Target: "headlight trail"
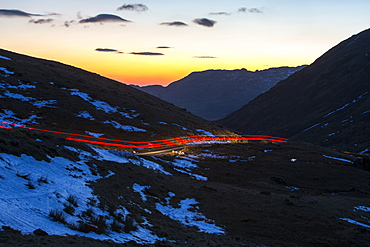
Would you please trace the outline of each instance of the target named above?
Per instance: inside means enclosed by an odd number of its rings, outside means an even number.
[[[147,149],[160,147],[164,147],[175,146],[194,143],[201,142],[224,142],[224,143],[232,141],[260,141],[283,142],[288,142],[288,139],[279,137],[268,136],[264,135],[198,135],[178,137],[169,139],[146,141],[129,141],[97,137],[86,135],[71,133],[56,131],[42,129],[29,127],[8,122],[0,121],[1,124],[22,128],[37,131],[52,133],[69,136],[75,136],[80,138],[76,138],[66,137],[67,140],[98,145],[102,145],[106,146],[126,148],[137,149]],[[0,128],[6,129],[10,129],[13,127],[3,126],[0,125]],[[89,139],[80,139],[82,137]],[[111,143],[113,142],[119,142],[117,143]]]

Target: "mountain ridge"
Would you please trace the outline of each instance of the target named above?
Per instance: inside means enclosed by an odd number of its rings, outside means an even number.
[[[369,117],[365,112],[370,109],[370,101],[368,96],[370,75],[369,69],[370,59],[370,28],[341,42],[317,59],[312,64],[288,78],[280,82],[268,91],[260,95],[242,108],[222,119],[218,123],[242,133],[251,132],[257,134],[268,134],[282,136],[293,140],[306,141],[325,146],[359,152],[369,147],[370,145],[359,129],[362,129],[364,134],[369,133],[368,125]]]
[[[135,86],[139,89],[174,104],[179,107],[184,108],[196,115],[209,120],[214,120],[219,119],[238,109],[261,93],[269,89],[279,81],[287,77],[305,67],[304,65],[296,67],[286,67],[270,68],[265,70],[249,71],[245,69],[229,70],[211,70],[192,72],[187,76],[177,81],[171,83],[165,87],[158,85],[153,85],[141,87]]]

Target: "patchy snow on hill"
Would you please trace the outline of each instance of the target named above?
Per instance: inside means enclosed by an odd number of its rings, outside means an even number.
[[[370,207],[364,206],[357,206],[352,209],[354,215],[352,216],[358,218],[355,220],[348,218],[340,218],[340,219],[349,223],[364,227],[366,228],[370,228],[370,221],[368,213],[370,212]]]
[[[81,98],[86,101],[95,106],[97,110],[103,111],[108,114],[114,113],[118,113],[124,117],[131,119],[132,119],[140,115],[141,114],[136,113],[136,111],[131,109],[130,110],[124,109],[120,109],[120,107],[114,107],[103,101],[93,99],[87,93],[81,92],[77,89],[71,89],[61,88],[70,91],[70,94]],[[129,111],[127,112],[124,111]]]
[[[355,99],[348,103],[347,103],[341,107],[335,110],[330,112],[323,116],[324,117],[326,117],[335,113],[342,110],[351,105],[358,102],[360,100],[364,98],[368,93],[369,92],[366,92],[362,94]]]
[[[73,231],[56,222],[51,221],[48,215],[49,211],[55,209],[62,209],[63,203],[67,203],[67,198],[72,195],[78,197],[79,210],[85,210],[88,198],[96,198],[87,184],[94,181],[100,177],[92,175],[88,166],[82,162],[78,163],[73,162],[67,159],[58,157],[52,158],[50,162],[35,160],[32,156],[23,155],[20,157],[8,154],[0,154],[0,164],[1,180],[0,187],[1,195],[0,206],[1,210],[0,224],[10,226],[25,233],[29,233],[41,227],[50,234],[72,234]],[[67,169],[73,167],[79,168],[77,170]]]
[[[151,244],[164,239],[155,235],[145,227],[153,225],[144,217],[142,223],[133,222],[135,229],[128,232],[117,232],[113,230],[117,223],[113,215],[105,209],[99,208],[100,202],[90,185],[100,179],[107,179],[116,174],[108,170],[108,175],[103,177],[90,165],[92,160],[99,160],[124,164],[129,162],[166,175],[173,175],[168,172],[158,163],[141,158],[127,151],[106,150],[91,146],[92,152],[82,150],[69,146],[63,148],[78,154],[78,160],[72,160],[61,157],[48,157],[49,161],[41,161],[24,154],[19,157],[10,154],[0,153],[0,226],[9,226],[26,234],[30,234],[37,229],[41,229],[52,235],[76,235],[103,240],[109,240],[119,243],[134,241],[141,244]],[[197,227],[201,233],[225,234],[224,229],[216,225],[213,220],[208,219],[199,211],[198,202],[192,198],[186,198],[180,201],[176,208],[169,203],[176,194],[170,193],[168,198],[164,198],[166,203],[153,203],[152,209],[186,226]],[[188,158],[176,158],[171,165],[194,178],[205,181],[208,179],[192,173],[191,169],[197,168],[196,160]],[[143,186],[135,182],[132,186],[132,191],[139,194],[143,202],[147,202],[149,196],[144,193],[150,186]],[[99,233],[93,219],[104,219],[107,227],[103,234]],[[126,219],[130,213],[126,208],[120,205],[114,214]],[[92,229],[85,232],[80,230],[81,223]],[[142,208],[145,212],[152,213],[148,208]],[[172,163],[158,158],[160,162]],[[155,201],[164,201],[158,197]],[[93,136],[97,133],[88,132]],[[58,218],[55,214],[60,214]]]
[[[95,120],[94,117],[91,116],[89,112],[85,111],[80,111],[82,112],[78,112],[80,113],[75,116],[78,117],[84,118],[90,120]]]
[[[121,163],[128,163],[130,162],[136,165],[142,166],[147,168],[153,170],[157,171],[166,175],[172,175],[172,174],[164,170],[164,168],[160,165],[156,163],[139,157],[129,152],[125,151],[108,150],[102,149],[97,148],[92,146],[91,148],[95,151],[96,151],[99,156],[94,157],[99,160],[110,161]]]
[[[104,135],[105,134],[90,132],[91,131],[86,131],[84,132],[91,136],[96,137],[100,137]]]
[[[9,226],[22,232],[27,234],[31,233],[35,230],[41,228],[48,233],[54,235],[78,235],[103,240],[112,240],[119,243],[127,242],[132,240],[142,244],[151,244],[160,239],[142,226],[138,225],[136,230],[129,233],[118,233],[113,231],[109,231],[105,234],[98,234],[94,232],[84,233],[74,229],[78,221],[86,218],[87,211],[99,217],[99,216],[110,217],[109,213],[99,208],[99,198],[94,195],[93,191],[88,185],[103,177],[92,174],[90,167],[86,163],[94,156],[90,153],[70,147],[65,148],[80,153],[80,161],[73,161],[60,157],[50,158],[50,162],[44,161],[39,161],[30,156],[24,155],[20,157],[8,154],[0,154],[0,226]],[[61,213],[64,218],[64,224],[52,220],[51,213],[53,210]],[[66,207],[73,208],[73,214],[66,213]],[[108,219],[107,223],[112,225],[113,219]],[[124,210],[123,217],[130,213]],[[137,190],[141,189],[136,185]],[[91,202],[96,202],[94,206]]]
[[[4,73],[6,74],[2,76],[7,77],[14,74],[14,72],[8,71],[6,68],[0,67],[0,71],[2,71]]]
[[[347,218],[340,218],[340,219],[353,224],[364,227],[369,228],[370,228],[370,225],[359,222],[358,221]]]
[[[199,203],[193,198],[187,198],[180,201],[178,207],[172,207],[169,203],[172,197],[176,195],[173,193],[169,193],[169,197],[166,198],[167,204],[156,203],[156,209],[162,213],[162,214],[167,216],[172,219],[180,222],[184,225],[189,226],[194,226],[198,228],[200,232],[220,234],[225,234],[224,230],[220,227],[215,225],[214,222],[208,219],[202,214],[193,210],[198,208],[195,205]]]
[[[112,120],[108,120],[102,123],[104,123],[113,125],[116,129],[121,129],[126,131],[141,132],[147,132],[145,131],[147,130],[136,127],[128,125],[123,125],[117,122],[117,121]]]
[[[50,108],[55,108],[55,106],[54,106],[57,102],[56,100],[52,99],[48,100],[40,99],[32,98],[34,97],[25,96],[24,93],[30,93],[28,92],[24,92],[27,90],[36,88],[36,86],[31,84],[26,84],[24,83],[20,80],[18,80],[19,85],[12,85],[4,83],[5,84],[0,84],[0,89],[3,89],[4,91],[1,95],[0,93],[0,98],[7,98],[19,100],[25,102],[27,102],[33,105],[37,108],[49,107]],[[17,92],[15,91],[18,90]]]
[[[3,113],[0,113],[0,120],[3,121],[9,121],[15,124],[23,125],[30,124],[38,124],[36,120],[42,118],[35,115],[31,112],[30,114],[32,114],[26,119],[21,119],[17,117],[16,118],[16,113],[15,113],[11,110],[6,109],[2,109]],[[10,127],[10,126],[11,125],[7,126]]]
[[[213,136],[213,132],[212,134],[211,132],[200,129],[196,129],[196,131],[202,133],[204,135]]]

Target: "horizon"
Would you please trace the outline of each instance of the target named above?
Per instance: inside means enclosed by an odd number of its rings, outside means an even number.
[[[1,48],[23,54],[60,62],[81,68],[124,83],[142,86],[151,85],[160,85],[165,86],[186,76],[193,72],[209,70],[228,70],[243,69],[253,71],[286,66],[293,67],[310,64],[331,48],[343,40],[368,28],[370,17],[367,12],[370,6],[370,2],[365,0],[343,1],[322,1],[298,2],[291,0],[259,0],[245,2],[241,0],[223,1],[190,1],[173,4],[165,0],[159,0],[154,3],[143,1],[139,3],[127,3],[116,0],[105,2],[94,1],[64,2],[37,0],[31,3],[22,1],[0,3],[0,29],[3,37],[0,42]]]

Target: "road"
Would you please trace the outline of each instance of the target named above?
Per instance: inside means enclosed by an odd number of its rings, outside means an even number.
[[[139,156],[146,156],[159,155],[172,152],[173,151],[179,151],[183,149],[185,147],[183,146],[172,146],[174,147],[169,147],[161,148],[154,150],[143,152],[136,152],[135,154]]]

